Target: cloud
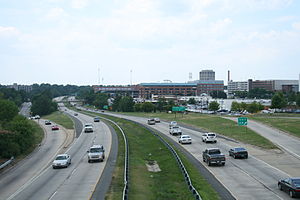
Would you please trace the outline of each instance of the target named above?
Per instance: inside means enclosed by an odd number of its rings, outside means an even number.
[[[298,23],[293,23],[292,26],[293,28],[299,31],[300,29],[300,22],[296,22]]]
[[[46,14],[46,18],[52,20],[60,19],[66,16],[67,16],[67,14],[64,10],[63,8],[58,7],[50,9],[50,11]]]
[[[80,9],[84,8],[89,4],[89,0],[71,0],[71,7],[76,9]]]
[[[6,27],[0,26],[0,36],[4,36],[8,37],[11,36],[15,36],[19,34],[20,33],[18,29],[14,27]]]

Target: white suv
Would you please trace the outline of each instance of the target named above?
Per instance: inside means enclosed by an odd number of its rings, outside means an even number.
[[[85,134],[86,133],[91,132],[93,132],[93,127],[91,123],[86,123],[84,129]]]
[[[105,153],[104,153],[105,151],[103,146],[101,145],[94,145],[87,151],[88,155],[88,162],[90,163],[92,161],[101,161],[101,162],[103,161],[105,157]]]
[[[181,131],[180,127],[176,126],[174,126],[170,128],[169,133],[172,135],[182,135],[182,129]]]
[[[212,142],[216,143],[217,142],[216,135],[215,133],[204,133],[202,136],[202,141],[206,143],[208,142]]]

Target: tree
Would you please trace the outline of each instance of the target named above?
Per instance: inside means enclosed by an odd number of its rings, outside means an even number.
[[[272,97],[271,102],[271,107],[274,108],[280,109],[286,106],[286,104],[287,104],[285,99],[282,93],[280,92],[278,92]]]
[[[45,91],[41,94],[36,96],[32,99],[32,105],[31,110],[34,115],[38,114],[39,115],[46,115],[51,113],[57,110],[57,103],[52,101],[52,96],[50,92],[49,91]]]
[[[144,103],[143,103],[141,107],[142,111],[147,112],[151,112],[155,110],[155,106],[150,102],[146,102]]]
[[[133,112],[134,102],[132,97],[128,96],[123,96],[125,97],[122,97],[119,103],[119,110],[123,112]]]
[[[241,111],[241,107],[239,103],[235,101],[233,101],[231,105],[231,111]]]
[[[236,91],[234,95],[236,97],[242,98],[246,98],[248,96],[248,92],[246,91]]]
[[[141,103],[138,103],[134,104],[134,111],[137,112],[141,112],[142,110],[142,104]]]
[[[214,101],[213,101],[209,103],[209,110],[215,111],[219,110],[220,106],[218,102]]]
[[[108,96],[107,94],[103,93],[96,93],[94,100],[95,99],[93,102],[93,106],[94,105],[99,108],[102,109],[104,108],[102,107],[108,104],[108,102],[107,102],[109,97]]]
[[[260,88],[256,88],[251,90],[248,92],[248,97],[251,98],[255,98],[270,99],[274,93],[275,92],[265,90],[265,89]]]
[[[112,110],[115,111],[120,111],[119,108],[119,104],[122,98],[122,96],[117,96],[114,100],[112,106]]]
[[[13,102],[8,100],[0,99],[0,123],[3,122],[7,122],[12,120],[18,113],[18,108]]]
[[[211,93],[210,91],[210,96],[212,96],[212,98],[218,98],[227,99],[227,96],[225,92],[223,91],[212,91]]]
[[[194,98],[190,98],[187,102],[189,104],[194,104],[192,105],[196,104],[196,100]]]
[[[255,102],[253,102],[250,104],[248,104],[247,109],[247,111],[251,113],[255,113],[259,111],[259,110],[263,110],[264,106],[263,108],[263,104],[262,106],[261,104],[254,101]]]
[[[164,110],[166,105],[167,105],[166,99],[164,98],[159,98],[157,104],[156,103],[157,110],[161,111],[160,112]]]
[[[296,99],[296,105],[299,106],[300,106],[300,93],[298,93]]]
[[[241,104],[240,102],[240,107],[242,111],[247,110],[248,105],[244,102],[242,102]]]

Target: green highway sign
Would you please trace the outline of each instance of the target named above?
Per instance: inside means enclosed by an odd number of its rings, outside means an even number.
[[[172,107],[172,111],[177,112],[181,112],[185,111],[185,107],[180,107],[182,106],[178,107]]]
[[[241,126],[247,125],[248,121],[247,123],[247,118],[245,117],[239,117],[238,120],[238,125]]]
[[[103,108],[104,109],[108,110],[106,109],[108,109],[108,105],[104,105]]]

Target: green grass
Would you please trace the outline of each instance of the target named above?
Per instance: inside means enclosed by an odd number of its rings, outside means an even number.
[[[231,120],[220,117],[215,115],[211,115],[192,113],[186,114],[188,115],[177,114],[175,119],[175,114],[163,113],[122,113],[122,114],[138,116],[145,117],[158,117],[162,119],[170,121],[174,120],[183,124],[193,126],[204,130],[218,133],[245,143],[257,146],[262,148],[269,149],[276,149],[277,147],[270,141],[253,131],[245,127],[238,126],[237,123]]]
[[[61,125],[67,129],[73,129],[73,121],[66,115],[59,111],[57,111],[49,115],[43,116],[44,119],[47,119]]]
[[[106,116],[105,117],[110,118],[118,123],[123,129],[127,135],[129,143],[129,153],[130,159],[129,164],[130,172],[129,199],[182,199],[186,200],[195,198],[188,189],[181,172],[175,159],[171,153],[156,136],[154,136],[146,129],[136,124],[122,119]],[[201,175],[195,167],[179,152],[178,153],[191,176],[191,179],[195,187],[203,199],[207,200],[220,199],[216,192],[214,190]],[[114,175],[113,181],[106,199],[120,199],[123,182],[123,166],[124,157],[120,157]],[[145,165],[148,160],[156,160],[162,171],[160,172],[149,172]],[[122,150],[124,146],[118,148],[123,154]],[[91,112],[83,112],[87,114]],[[96,114],[90,114],[93,116]]]
[[[268,125],[281,130],[285,132],[287,132],[297,137],[300,137],[300,118],[285,118],[275,117],[257,116],[253,116],[249,118],[257,121]]]

